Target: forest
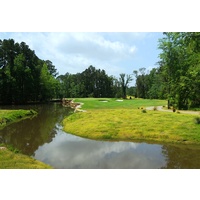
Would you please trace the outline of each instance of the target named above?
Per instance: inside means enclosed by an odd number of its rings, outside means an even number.
[[[125,98],[129,95],[137,98],[152,99],[168,99],[168,107],[172,106],[178,109],[183,109],[200,108],[200,33],[196,32],[164,32],[163,37],[158,40],[158,47],[162,52],[157,56],[159,58],[157,63],[158,67],[148,71],[144,68],[137,70],[133,70],[132,74],[119,73],[119,78],[107,75],[106,70],[97,69],[91,65],[81,73],[73,74],[67,73],[63,75],[59,75],[56,68],[50,60],[42,60],[36,56],[35,52],[24,42],[18,43],[11,39],[0,40],[0,104],[24,104],[32,102],[46,102],[52,99],[83,97],[94,97]],[[129,82],[135,79],[135,86],[129,87]]]

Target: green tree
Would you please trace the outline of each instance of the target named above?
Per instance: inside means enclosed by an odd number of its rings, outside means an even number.
[[[27,62],[24,55],[22,54],[20,54],[16,56],[14,60],[13,77],[13,86],[14,84],[13,98],[14,102],[22,104],[23,103],[27,103],[27,101],[31,99],[32,90],[33,86],[32,84],[33,82],[33,78],[31,72],[31,70],[28,65],[27,67]]]
[[[57,94],[56,92],[58,88],[59,83],[58,80],[57,80],[51,75],[49,71],[46,63],[44,63],[42,69],[41,68],[40,81],[41,95],[41,99],[39,100],[44,101],[49,100],[57,96],[56,94]]]
[[[192,106],[198,106],[200,102],[199,99],[199,92],[197,92],[199,87],[199,75],[200,53],[200,33],[186,33],[179,32],[175,33],[164,33],[165,37],[159,40],[159,47],[162,51],[159,56],[160,58],[159,65],[160,63],[160,70],[164,81],[163,83],[165,86],[168,96],[168,108],[171,104],[179,109],[187,109]]]
[[[50,60],[46,60],[45,62],[47,66],[49,72],[52,76],[56,77],[58,74],[57,70],[53,64]]]
[[[127,90],[127,95],[131,96],[135,96],[136,92],[136,87],[134,86],[130,86],[132,87],[128,87]]]
[[[5,104],[11,104],[13,101],[13,75],[14,61],[15,57],[19,52],[19,45],[17,42],[16,45],[13,39],[8,39],[10,40],[6,40],[0,41],[0,87],[1,91],[0,100],[1,101]]]
[[[73,97],[71,98],[78,97],[96,97],[94,98],[101,97],[112,97],[115,95],[113,83],[114,80],[113,77],[109,77],[104,70],[97,69],[91,65],[81,73],[73,74],[66,73],[65,75],[61,75],[57,77],[61,85],[61,89],[62,97]]]
[[[29,101],[37,101],[41,99],[46,100],[50,98],[58,96],[58,91],[60,91],[60,87],[59,82],[54,78],[57,74],[55,67],[50,60],[46,61],[46,65],[43,69],[44,62],[36,56],[34,51],[30,49],[28,45],[25,42],[17,43],[12,39],[7,40],[0,40],[0,102],[5,104],[18,103],[16,104],[26,103]],[[41,93],[44,92],[44,94]]]
[[[120,76],[120,78],[119,78],[121,86],[123,98],[126,99],[127,94],[126,93],[127,88],[129,83],[133,80],[132,77],[132,76],[127,74],[127,75],[123,73],[121,73]]]
[[[147,91],[148,93],[148,76],[146,74],[146,68],[141,68],[140,67],[139,72],[136,70],[133,71],[134,75],[135,73],[136,81],[136,96],[140,98],[148,98]]]
[[[148,86],[147,97],[150,99],[166,99],[165,93],[163,89],[162,80],[162,78],[159,72],[159,69],[155,68],[153,68],[147,76],[146,74],[148,81]]]

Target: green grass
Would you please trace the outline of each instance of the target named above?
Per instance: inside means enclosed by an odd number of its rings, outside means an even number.
[[[137,108],[152,106],[166,105],[166,101],[156,100],[141,100],[143,99],[126,100],[121,102],[117,102],[113,99],[107,99],[109,102],[101,102],[100,99],[76,99],[76,101],[83,102],[84,106],[83,109],[87,110],[87,112],[78,112],[71,115],[64,119],[63,123],[65,131],[82,137],[103,140],[123,140],[134,141],[138,140],[143,141],[176,143],[200,144],[200,125],[194,122],[195,117],[194,115],[182,114],[154,111],[148,111],[145,113],[140,109]]]
[[[132,109],[140,107],[157,106],[163,106],[167,104],[167,101],[165,100],[158,100],[140,99],[134,99],[130,100],[116,101],[117,100],[121,100],[123,99],[107,98],[77,98],[73,101],[84,103],[82,107],[82,109],[86,109],[84,110],[91,109]],[[107,101],[108,102],[103,102],[103,101]]]
[[[31,117],[37,114],[37,112],[33,110],[0,110],[0,130],[6,126],[7,125],[11,123],[16,122],[20,120],[24,119],[28,117]]]
[[[48,165],[34,159],[28,156],[18,153],[16,153],[8,149],[3,149],[5,150],[0,150],[0,169],[52,169],[52,167]]]

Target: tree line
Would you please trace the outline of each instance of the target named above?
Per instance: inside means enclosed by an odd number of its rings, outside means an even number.
[[[0,40],[0,103],[5,104],[25,104],[31,102],[43,102],[48,101],[54,98],[61,98],[65,97],[69,98],[78,97],[125,97],[129,81],[125,81],[125,74],[120,74],[120,80],[112,76],[108,76],[104,70],[97,69],[92,65],[82,72],[75,74],[66,73],[65,75],[58,75],[57,70],[51,61],[48,60],[44,61],[37,57],[34,51],[30,49],[28,45],[24,42],[18,43],[11,39]]]
[[[52,98],[57,96],[57,92],[59,89],[59,81],[55,78],[57,75],[57,70],[50,60],[45,61],[38,58],[33,50],[30,49],[29,46],[22,42],[19,44],[12,39],[4,40],[6,39],[0,41],[0,102],[4,104],[11,104],[13,103],[18,104],[22,104],[33,101],[45,101]]]
[[[193,107],[200,108],[200,33],[196,32],[163,32],[163,38],[159,39],[158,44],[158,48],[162,51],[159,55],[158,68],[154,68],[148,73],[145,68],[140,68],[139,71],[134,71],[136,79],[136,91],[135,96],[142,98],[168,99],[168,107],[172,106],[177,109],[189,109]]]
[[[132,75],[121,73],[118,78],[106,74],[105,70],[97,69],[91,65],[82,72],[74,74],[67,73],[59,76],[55,67],[51,61],[47,60],[45,61],[40,59],[36,56],[34,51],[29,48],[24,42],[19,43],[15,43],[13,39],[5,40],[0,40],[0,103],[8,104],[15,103],[23,103],[41,101],[47,101],[53,98],[96,97],[107,97],[126,98],[128,94],[139,98],[158,99],[168,99],[168,107],[172,106],[178,109],[187,109],[200,106],[200,33],[184,32],[168,32],[163,34],[163,38],[159,38],[158,47],[161,51],[158,62],[158,67],[148,71],[143,67],[138,70],[134,70]],[[135,77],[135,86],[129,88],[129,83],[134,79]]]
[[[99,98],[103,97],[112,98],[122,98],[120,97],[126,98],[126,96],[128,85],[132,79],[130,75],[123,74],[120,74],[120,78],[117,78],[113,76],[108,76],[105,71],[106,70],[97,69],[93,66],[91,64],[88,68],[81,73],[74,74],[66,73],[65,75],[61,75],[57,77],[57,80],[59,80],[61,88],[60,89],[61,96],[73,98],[76,97],[90,97]]]

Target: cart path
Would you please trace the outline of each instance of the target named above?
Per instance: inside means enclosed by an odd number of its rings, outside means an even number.
[[[191,110],[185,111],[186,110],[182,111],[184,110],[178,110],[178,112],[185,114],[191,114],[200,115],[200,112],[198,111],[189,111]],[[173,111],[169,109],[170,110],[163,109],[163,106],[156,106],[157,110],[160,111],[169,112],[173,112]],[[146,110],[153,110],[154,108],[154,106],[150,106],[152,107],[146,107]]]

